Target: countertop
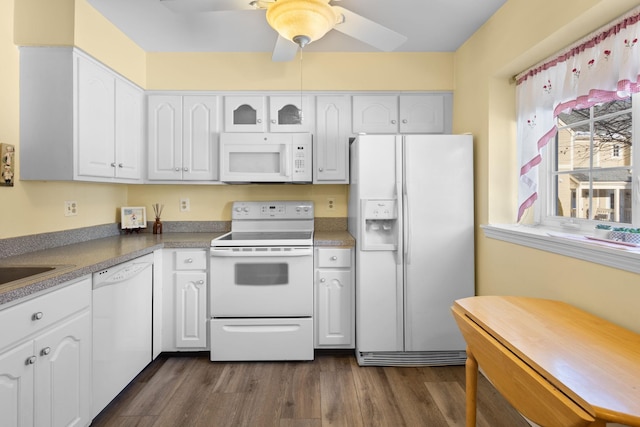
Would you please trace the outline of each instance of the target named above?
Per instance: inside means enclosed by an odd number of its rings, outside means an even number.
[[[32,266],[37,265],[56,266],[56,270],[0,285],[0,310],[26,299],[56,289],[60,285],[78,278],[127,261],[163,248],[209,248],[212,239],[223,234],[222,232],[196,232],[194,233],[168,233],[157,235],[146,233],[114,236],[96,239],[4,258],[0,258],[0,266]],[[351,247],[355,246],[355,239],[346,231],[315,231],[313,243],[317,246],[330,246]]]

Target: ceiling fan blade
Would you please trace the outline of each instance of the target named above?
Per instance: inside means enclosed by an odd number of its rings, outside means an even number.
[[[249,10],[256,10],[255,6],[251,4],[250,0],[159,0],[162,5],[177,13],[194,13],[201,12],[224,11]]]
[[[343,21],[335,26],[334,29],[379,49],[383,51],[391,51],[396,49],[406,41],[407,37],[377,23],[361,16],[340,6],[333,6],[334,10],[343,15]]]
[[[279,35],[278,36],[276,43],[272,56],[272,61],[277,62],[285,62],[290,61],[294,59],[297,53],[298,49],[298,45],[290,41]]]

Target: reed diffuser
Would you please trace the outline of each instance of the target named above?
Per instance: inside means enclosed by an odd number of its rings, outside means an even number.
[[[155,221],[153,225],[153,234],[162,234],[162,229],[161,214],[164,206],[165,205],[156,203],[152,205],[154,211],[155,217]]]

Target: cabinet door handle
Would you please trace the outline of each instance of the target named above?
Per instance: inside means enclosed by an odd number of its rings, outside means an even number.
[[[259,124],[262,123],[262,119],[258,119],[255,121]]]
[[[404,120],[403,118],[402,123],[406,124],[408,122],[405,118]]]
[[[27,358],[25,362],[26,365],[32,365],[36,363],[36,356],[32,356],[28,358]]]
[[[320,283],[323,283],[327,280],[325,278],[321,278],[320,281]]]
[[[32,320],[39,320],[43,318],[43,312],[37,312],[32,315]]]
[[[398,122],[395,120],[391,120],[391,124],[395,124]]]
[[[189,170],[189,168],[187,167],[183,167],[183,171],[188,172]]]
[[[51,350],[51,348],[50,347],[46,347],[42,349],[40,353],[43,356],[50,354]]]
[[[118,168],[123,168],[123,163],[119,163],[118,166]]]
[[[110,166],[115,168],[116,164],[115,166],[115,162],[112,162],[110,165]]]
[[[180,168],[179,167],[175,167],[175,171],[180,171]]]
[[[275,124],[277,122],[275,121],[277,120],[273,119],[272,118],[271,123]]]
[[[323,172],[323,168],[321,166],[319,169],[319,172]]]
[[[197,281],[197,284],[202,285],[204,284],[204,280],[201,280]]]

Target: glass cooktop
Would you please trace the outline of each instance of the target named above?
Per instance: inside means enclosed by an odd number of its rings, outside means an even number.
[[[227,233],[217,238],[212,240],[212,246],[250,246],[254,245],[267,246],[313,245],[313,231],[280,231],[236,232]]]
[[[277,232],[270,231],[268,232],[230,232],[214,240],[229,241],[237,241],[258,240],[262,241],[267,240],[289,240],[312,239],[312,232],[308,231]]]

